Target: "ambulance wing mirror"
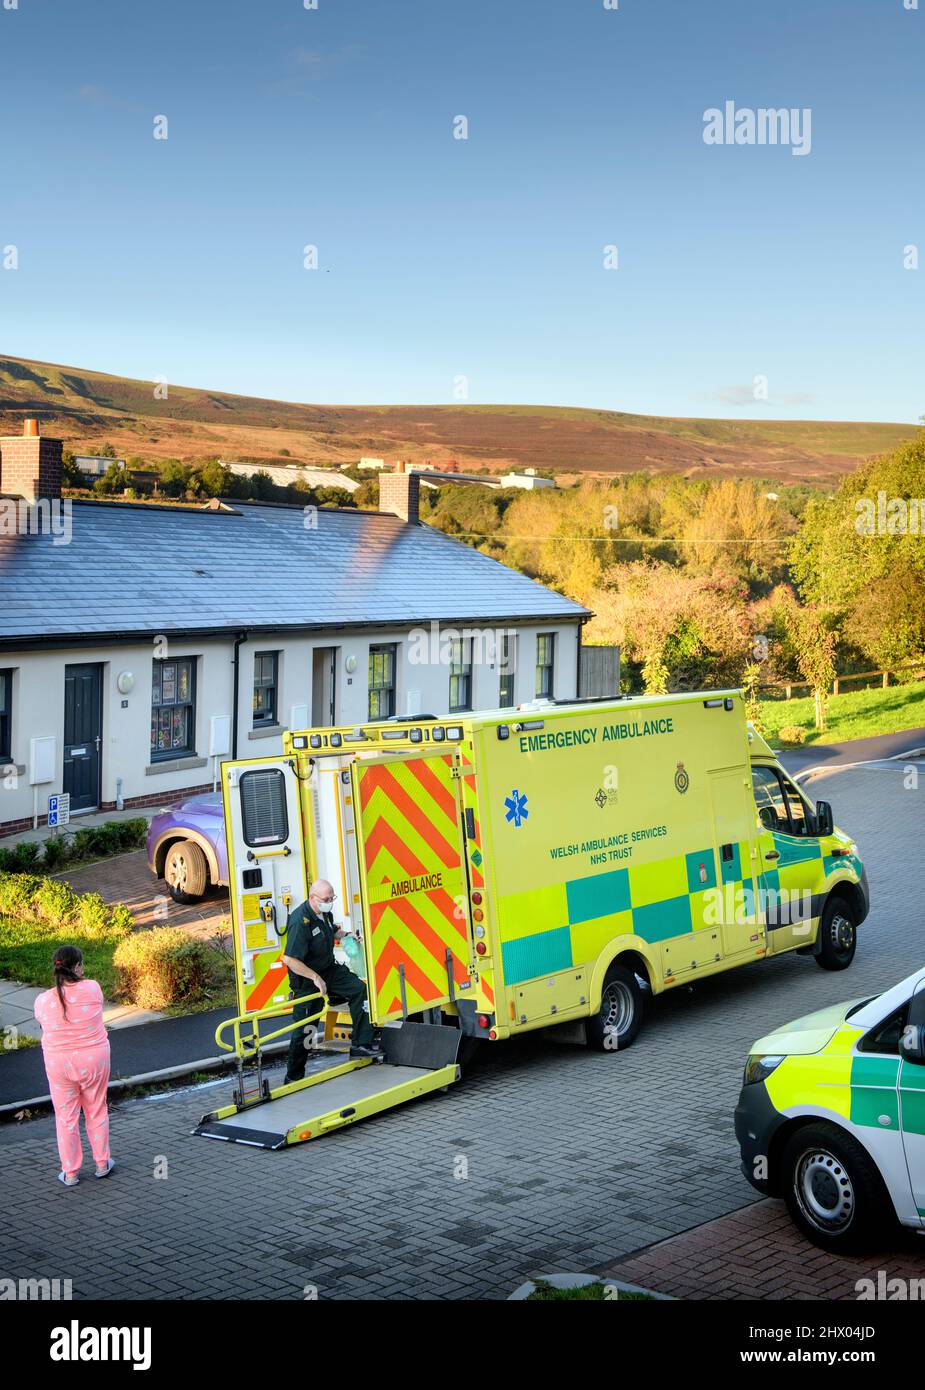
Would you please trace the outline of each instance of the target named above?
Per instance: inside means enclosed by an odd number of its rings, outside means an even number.
[[[830,803],[819,800],[816,804],[815,821],[815,834],[821,837],[832,835],[835,828],[832,809]]]
[[[899,1042],[899,1053],[906,1062],[917,1065],[925,1065],[925,988],[920,988],[911,1000],[908,1019]]]

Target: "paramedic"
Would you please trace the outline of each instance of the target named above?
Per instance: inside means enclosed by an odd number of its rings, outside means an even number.
[[[350,1010],[352,1022],[351,1057],[374,1057],[379,1055],[373,1044],[373,1031],[369,1017],[366,986],[348,967],[335,961],[334,946],[340,932],[331,915],[335,896],[332,885],[323,879],[311,884],[308,901],[293,911],[289,918],[283,960],[288,969],[292,996],[299,1000],[293,1014],[293,1019],[312,1018],[321,1002],[319,994],[327,993],[330,1000],[345,1000]],[[305,1028],[300,1028],[291,1033],[285,1084],[303,1079],[306,1065]]]

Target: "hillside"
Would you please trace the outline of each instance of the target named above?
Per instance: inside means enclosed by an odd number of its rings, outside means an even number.
[[[337,464],[356,462],[362,454],[443,464],[455,458],[461,467],[501,470],[531,466],[567,475],[637,471],[746,475],[790,481],[826,481],[852,468],[863,458],[889,449],[916,433],[916,426],[898,424],[662,418],[599,410],[516,405],[378,406],[303,405],[170,385],[168,400],[154,399],[154,384],[77,368],[9,357],[0,358],[0,433],[19,433],[23,415],[39,415],[44,432],[60,434],[72,451],[92,453],[108,440],[121,455],[189,460],[213,455]]]

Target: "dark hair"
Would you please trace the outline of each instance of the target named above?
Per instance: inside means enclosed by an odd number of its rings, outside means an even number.
[[[67,1017],[66,1003],[62,984],[75,982],[80,978],[76,972],[77,967],[81,966],[83,961],[83,953],[79,948],[72,946],[63,946],[56,951],[53,962],[53,969],[56,988],[65,1018]]]

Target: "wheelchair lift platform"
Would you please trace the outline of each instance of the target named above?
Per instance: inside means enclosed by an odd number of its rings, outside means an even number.
[[[242,1085],[232,1104],[205,1115],[193,1132],[197,1136],[274,1150],[310,1140],[433,1091],[444,1089],[461,1077],[457,1059],[461,1035],[457,1028],[443,1025],[407,1022],[382,1029],[383,1062],[332,1052],[310,1052],[304,1080],[272,1089],[261,1079],[251,1096],[244,1095]]]

